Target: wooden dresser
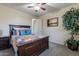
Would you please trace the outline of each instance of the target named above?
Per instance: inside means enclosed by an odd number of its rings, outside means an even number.
[[[0,50],[6,49],[10,47],[10,37],[8,36],[3,36],[1,37],[0,38]]]
[[[49,45],[48,38],[50,37],[45,37],[38,40],[34,40],[36,41],[26,44],[22,45],[23,46],[18,46],[18,55],[21,56],[35,56],[40,55],[40,52],[41,54],[44,50],[48,49]]]

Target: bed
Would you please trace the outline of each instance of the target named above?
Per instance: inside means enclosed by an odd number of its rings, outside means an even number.
[[[13,48],[13,52],[14,50],[15,55],[24,56],[35,56],[39,55],[44,51],[47,49],[48,49],[49,45],[48,44],[48,40],[49,36],[40,34],[32,34],[31,30],[31,26],[21,25],[9,25],[10,35],[11,41],[10,39],[11,43],[11,44]]]

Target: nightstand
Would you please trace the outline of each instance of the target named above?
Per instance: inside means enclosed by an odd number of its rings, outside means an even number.
[[[10,47],[10,37],[8,36],[3,36],[1,37],[0,38],[0,50],[6,49]]]

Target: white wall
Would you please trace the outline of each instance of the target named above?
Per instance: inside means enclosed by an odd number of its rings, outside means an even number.
[[[13,24],[20,25],[18,24],[23,25],[32,25],[32,19],[35,18],[34,16],[27,14],[17,10],[13,9],[3,6],[0,5],[0,31],[1,29],[3,31],[3,35],[7,36],[8,34],[9,36],[9,29],[8,25],[11,24],[12,24],[15,25]]]
[[[50,36],[49,41],[60,44],[64,44],[64,41],[70,37],[70,33],[69,35],[70,32],[65,30],[63,26],[62,20],[62,16],[66,11],[71,9],[72,7],[77,8],[79,8],[79,4],[76,4],[62,9],[60,11],[56,12],[53,13],[53,12],[47,14],[39,18],[41,18],[43,22],[43,32],[42,30],[43,34],[46,34]],[[47,19],[52,18],[54,17],[58,17],[58,27],[47,27]],[[78,35],[78,37],[79,37],[79,36]]]

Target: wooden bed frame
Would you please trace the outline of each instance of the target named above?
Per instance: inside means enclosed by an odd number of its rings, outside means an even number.
[[[49,45],[48,39],[50,38],[48,36],[43,38],[38,39],[33,42],[30,42],[30,43],[19,46],[18,45],[18,49],[17,54],[20,56],[37,56],[41,54],[41,53],[47,49],[48,49]],[[13,28],[30,28],[30,26],[20,25],[9,25],[10,33],[10,38],[12,36],[12,32]]]

